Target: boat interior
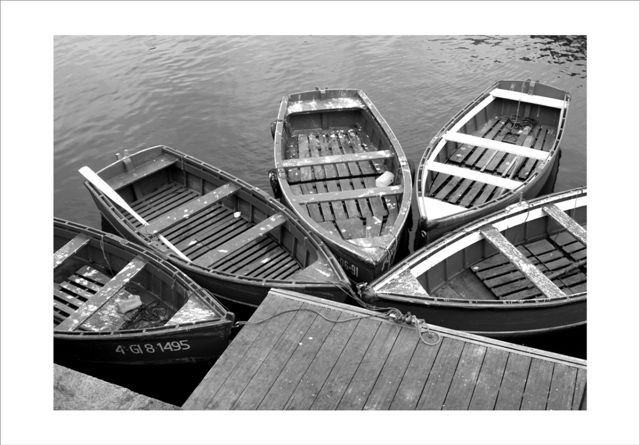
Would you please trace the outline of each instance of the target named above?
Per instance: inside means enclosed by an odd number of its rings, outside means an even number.
[[[111,237],[96,236],[77,230],[64,223],[57,223],[54,232],[54,329],[59,332],[70,331],[114,331],[150,328],[190,321],[220,320],[221,315],[202,301],[192,297],[193,290],[146,258],[118,245],[118,241]],[[123,313],[118,310],[139,297],[141,305]]]
[[[248,184],[244,186],[221,171],[190,157],[183,156],[167,147],[154,147],[125,158],[101,171],[101,175],[149,225],[144,226],[127,213],[122,212],[128,222],[141,235],[161,234],[190,260],[191,264],[217,273],[271,280],[325,280],[327,276],[316,277],[310,272],[322,262],[315,250],[306,239],[306,235],[283,214],[270,206],[261,193]]]
[[[521,92],[502,89],[500,83],[486,98],[473,107],[469,106],[456,117],[457,122],[442,136],[426,163],[423,175],[426,205],[441,208],[439,216],[446,216],[485,204],[515,189],[532,176],[539,164],[547,159],[564,124],[566,101],[558,98],[537,95],[537,87],[541,88],[540,94],[559,91],[538,84],[530,91]],[[526,90],[525,83],[521,89]]]
[[[329,98],[295,97],[302,104],[313,99],[313,106],[296,106],[290,97],[289,110],[301,110],[286,115],[282,137],[283,165],[286,170],[286,177],[292,193],[291,200],[305,210],[310,219],[329,233],[345,240],[376,237],[391,233],[401,204],[403,188],[403,179],[396,154],[390,141],[380,125],[356,95],[347,105],[352,108],[335,109],[336,103]],[[377,186],[375,179],[385,175]]]
[[[416,278],[430,296],[448,300],[474,300],[505,301],[554,298],[561,298],[586,292],[587,281],[586,222],[586,205],[564,211],[554,204],[549,204],[535,214],[531,214],[524,223],[515,225],[503,231],[498,230],[500,223],[483,227],[475,241],[435,264]]]

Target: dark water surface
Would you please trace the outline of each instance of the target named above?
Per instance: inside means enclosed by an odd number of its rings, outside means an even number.
[[[586,38],[561,36],[504,36],[492,37],[446,36],[119,36],[113,37],[67,36],[55,38],[54,108],[55,122],[54,147],[54,212],[57,216],[100,228],[100,218],[76,170],[85,164],[96,170],[115,160],[114,153],[126,148],[132,151],[158,144],[168,145],[195,156],[270,192],[267,171],[274,164],[269,124],[276,118],[280,99],[286,93],[322,87],[363,88],[391,126],[409,159],[417,164],[428,141],[448,119],[496,80],[534,79],[571,92],[572,97],[562,146],[562,155],[555,191],[586,185]],[[566,336],[546,340],[537,346],[583,357],[586,353],[584,329]]]

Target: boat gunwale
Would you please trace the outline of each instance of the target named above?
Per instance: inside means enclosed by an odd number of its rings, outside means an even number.
[[[274,214],[279,212],[284,214],[287,219],[286,224],[293,224],[304,236],[298,240],[311,243],[313,247],[331,268],[338,281],[334,283],[330,281],[283,280],[267,279],[229,273],[196,265],[192,262],[187,262],[171,251],[162,252],[156,251],[153,247],[149,247],[159,254],[166,256],[170,261],[180,264],[181,268],[197,274],[217,277],[239,284],[248,284],[275,287],[286,285],[301,285],[317,288],[324,288],[328,285],[339,288],[339,281],[346,285],[349,280],[330,250],[319,237],[298,221],[288,208],[259,188],[208,163],[166,145],[155,145],[127,155],[128,158],[153,150],[160,150],[175,156],[180,160],[185,160],[193,163],[227,181],[240,186],[243,191],[262,201],[274,210]],[[119,207],[113,203],[100,191],[87,181],[83,183],[91,193],[107,207],[108,207],[121,224],[126,224],[129,230],[142,244],[151,246],[152,236],[148,234],[141,234],[135,226],[128,221]],[[105,170],[124,161],[120,159],[99,170],[98,175]]]
[[[428,171],[426,164],[437,146],[447,132],[461,119],[476,106],[486,99],[500,83],[510,81],[497,81],[482,92],[474,99],[449,119],[430,141],[424,151],[419,163],[415,180],[415,188],[420,218],[426,220],[427,224],[436,223],[443,226],[454,225],[457,220],[463,217],[472,219],[489,207],[499,207],[515,195],[522,194],[527,188],[531,187],[544,172],[548,165],[552,165],[558,155],[560,143],[563,136],[567,113],[569,108],[571,97],[569,93],[558,89],[549,85],[536,82],[537,83],[564,93],[565,108],[561,109],[555,137],[552,147],[548,151],[549,155],[545,160],[539,161],[527,179],[523,180],[520,186],[504,194],[478,205],[472,206],[463,211],[447,216],[431,219],[426,217],[421,199],[425,197],[426,188],[422,186],[424,176]],[[512,82],[528,82],[520,80]]]
[[[198,320],[154,327],[133,329],[122,329],[103,331],[58,331],[54,330],[54,337],[100,336],[111,337],[128,337],[140,335],[151,332],[155,333],[166,331],[188,331],[197,328],[223,326],[227,324],[231,326],[235,319],[235,314],[224,307],[218,300],[218,296],[214,293],[197,284],[193,279],[181,271],[177,267],[161,257],[152,250],[141,246],[119,236],[104,232],[94,228],[54,216],[54,237],[56,225],[81,233],[89,234],[91,240],[97,240],[131,253],[133,257],[140,256],[150,264],[159,269],[165,269],[165,273],[173,278],[176,283],[180,283],[191,295],[185,300],[184,305],[193,295],[200,299],[220,317],[215,320]]]
[[[372,267],[382,263],[388,258],[394,254],[397,248],[397,240],[407,221],[411,206],[413,182],[407,157],[393,131],[379,111],[363,90],[347,88],[333,88],[324,91],[337,91],[350,93],[357,96],[364,103],[365,107],[347,108],[341,108],[336,110],[358,109],[369,113],[383,131],[388,138],[403,175],[403,189],[401,202],[398,208],[398,216],[394,222],[391,232],[386,235],[390,237],[389,243],[383,248],[379,246],[364,247],[355,245],[347,240],[331,234],[315,222],[308,214],[304,214],[299,208],[299,204],[295,202],[291,188],[286,178],[286,170],[283,166],[284,156],[282,141],[284,122],[286,118],[291,115],[312,113],[317,111],[305,111],[288,113],[288,104],[293,96],[317,92],[313,90],[293,93],[283,96],[279,109],[274,136],[274,159],[279,185],[283,196],[294,213],[320,236],[328,242],[340,249],[344,250]],[[363,249],[376,249],[377,254],[363,251]],[[371,239],[381,239],[382,235]],[[332,112],[328,108],[323,112]]]
[[[587,187],[580,187],[566,191],[562,191],[513,205],[495,212],[479,220],[466,224],[461,228],[425,246],[397,264],[388,272],[376,280],[369,284],[368,288],[373,290],[381,300],[395,301],[426,306],[435,305],[446,307],[483,308],[503,308],[508,309],[516,307],[541,306],[542,307],[562,305],[587,299],[587,291],[568,294],[564,298],[550,299],[544,296],[522,300],[503,300],[499,301],[487,300],[477,300],[440,298],[429,295],[425,297],[409,297],[405,295],[391,292],[380,292],[376,289],[385,284],[393,276],[406,272],[410,273],[414,267],[451,244],[477,232],[484,226],[508,219],[530,211],[540,209],[547,205],[563,201],[574,200],[585,197],[586,199]]]

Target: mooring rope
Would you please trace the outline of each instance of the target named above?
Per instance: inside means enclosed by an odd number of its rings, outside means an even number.
[[[415,327],[418,336],[421,342],[429,346],[436,346],[441,340],[441,336],[436,332],[432,331],[427,323],[423,320],[410,313],[404,314],[396,308],[392,308],[384,314],[385,318],[399,324],[403,324]],[[282,315],[289,313],[304,311],[313,313],[320,317],[328,322],[335,324],[376,317],[380,314],[373,314],[358,316],[342,319],[333,319],[328,317],[314,309],[302,308],[296,308],[283,311],[272,315],[263,319],[255,321],[238,321],[232,326],[235,328],[248,325],[258,325],[269,321]],[[424,334],[431,338],[435,337],[435,341],[426,341]]]
[[[104,237],[102,234],[100,237],[100,244],[101,250],[107,266],[109,268],[109,272],[111,273],[115,272],[114,271],[106,255],[104,247]]]

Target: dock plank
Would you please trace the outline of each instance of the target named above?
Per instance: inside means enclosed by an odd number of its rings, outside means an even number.
[[[284,290],[273,289],[183,406],[187,409],[229,409],[294,410],[327,409],[336,410],[371,409],[520,409],[539,408],[543,400],[547,409],[583,409],[586,390],[586,361],[435,326],[430,326],[432,335],[420,342],[415,327],[395,322],[386,315],[360,308]],[[550,366],[554,368],[553,379],[549,377]]]
[[[501,386],[496,403],[495,409],[500,410],[516,410],[520,409],[524,388],[529,371],[531,362],[530,357],[513,354],[509,354]]]

